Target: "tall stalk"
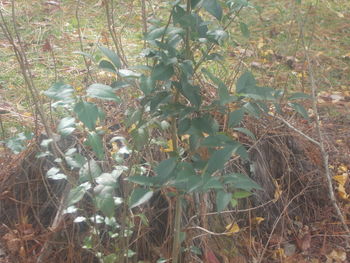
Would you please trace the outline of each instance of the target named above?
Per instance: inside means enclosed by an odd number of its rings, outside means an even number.
[[[182,207],[181,200],[181,195],[177,192],[176,199],[175,215],[174,228],[174,237],[173,241],[172,260],[173,263],[177,263],[181,261],[180,254],[180,244],[181,222]],[[174,152],[177,152],[178,145],[177,144],[177,126],[176,119],[174,116],[172,119],[172,141]],[[186,59],[191,59],[190,34],[190,27],[187,27],[186,31],[185,42],[185,53]],[[186,0],[186,10],[187,14],[191,13],[191,0]],[[179,96],[179,92],[177,88],[174,100],[176,104],[177,100],[178,102]]]

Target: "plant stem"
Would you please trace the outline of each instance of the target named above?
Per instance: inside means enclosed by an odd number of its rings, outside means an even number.
[[[79,13],[80,4],[80,0],[77,0],[76,4],[75,17],[77,21],[77,27],[80,48],[81,52],[84,52],[83,41],[81,30],[80,18]],[[87,57],[83,56],[84,63],[86,67],[87,71],[87,75],[93,80],[93,78],[91,74],[89,63],[86,58]]]
[[[309,53],[309,48],[305,42],[304,27],[299,23],[300,32],[301,40],[304,51],[308,68],[309,78],[311,83],[312,101],[312,107],[315,117],[316,131],[319,138],[319,144],[318,144],[322,156],[325,176],[327,182],[328,192],[329,197],[332,204],[345,232],[346,232],[345,239],[345,244],[347,249],[350,250],[350,230],[347,224],[346,219],[338,204],[337,200],[334,193],[334,189],[332,183],[332,176],[331,172],[329,168],[329,157],[327,152],[325,148],[325,142],[324,135],[321,128],[320,117],[318,112],[317,101],[317,85]]]
[[[181,222],[182,207],[181,202],[181,195],[177,192],[176,199],[175,215],[174,230],[174,234],[172,254],[172,263],[177,263],[181,260],[180,257],[180,244]],[[171,123],[172,127],[172,140],[174,152],[177,152],[178,145],[177,144],[177,130],[176,119],[174,116]],[[188,26],[186,30],[185,47],[185,55],[186,59],[191,59],[190,35],[190,29]],[[187,14],[191,13],[191,0],[186,0],[186,10]],[[175,104],[179,99],[179,92],[180,91],[176,90],[174,100]]]

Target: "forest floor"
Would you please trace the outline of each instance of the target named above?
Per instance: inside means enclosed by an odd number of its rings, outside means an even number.
[[[238,26],[232,30],[230,39],[221,52],[228,58],[223,67],[218,67],[215,72],[227,81],[245,68],[251,70],[262,85],[281,89],[291,92],[296,90],[311,94],[306,60],[299,36],[304,34],[313,64],[319,94],[318,99],[321,121],[321,128],[325,135],[326,148],[330,157],[330,169],[335,177],[334,185],[339,203],[345,216],[350,218],[350,32],[350,2],[346,0],[334,1],[321,0],[317,1],[309,0],[302,1],[302,8],[294,8],[298,1],[280,0],[282,1],[250,1],[260,8],[252,10],[244,10],[240,18],[249,28],[249,37],[243,37]],[[113,46],[106,24],[104,1],[75,1],[71,0],[59,1],[33,1],[17,0],[16,3],[17,23],[29,60],[36,86],[43,92],[59,79],[70,84],[78,90],[87,87],[89,83],[83,58],[75,51],[83,51],[93,55],[97,61],[102,57],[97,51],[97,45]],[[10,44],[0,31],[0,139],[5,141],[21,132],[34,130],[36,121],[35,113]],[[342,238],[341,227],[332,226],[337,223],[327,221],[329,209],[324,208],[319,219],[313,219],[313,224],[308,227],[307,239],[296,238],[295,242],[285,242],[282,253],[277,246],[270,249],[271,262],[349,262],[350,258],[343,248],[337,245],[338,240]],[[124,48],[130,64],[136,64],[140,58],[139,54],[143,48],[141,7],[138,1],[122,1],[118,7],[117,22],[122,26],[118,28]],[[9,173],[9,163],[23,159],[7,150],[4,144],[0,144],[0,180]],[[91,63],[90,68],[96,82],[109,82],[109,76],[100,72],[96,64]],[[159,17],[164,16],[165,0],[158,4],[154,1],[148,1],[153,6],[148,10]],[[297,121],[296,126],[317,139],[312,129],[313,125],[302,121]],[[0,263],[10,262],[5,251],[7,239],[2,239],[3,249],[0,245]],[[0,0],[0,8],[8,15],[10,11],[11,1]],[[222,262],[249,262],[244,257],[238,256],[232,260],[223,255]],[[0,201],[7,196],[0,188]],[[215,253],[225,255],[217,248],[212,248]],[[78,28],[79,23],[81,30],[81,43]],[[313,112],[309,111],[312,120]]]

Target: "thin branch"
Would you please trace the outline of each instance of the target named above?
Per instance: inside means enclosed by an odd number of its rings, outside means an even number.
[[[81,30],[80,17],[79,15],[80,3],[82,1],[78,0],[77,0],[76,4],[75,17],[77,21],[78,36],[79,40],[80,48],[81,52],[84,52],[83,42]],[[91,74],[89,62],[88,62],[86,57],[84,55],[83,57],[84,63],[86,67],[88,76],[93,80],[93,78]]]
[[[329,197],[334,208],[337,214],[337,215],[341,222],[344,230],[346,231],[347,235],[345,238],[346,249],[350,249],[350,230],[346,222],[345,216],[343,214],[339,206],[336,198],[334,193],[334,189],[332,183],[332,176],[329,167],[329,157],[324,144],[325,139],[321,128],[320,121],[320,116],[318,112],[317,101],[317,85],[309,53],[310,46],[306,45],[305,41],[305,37],[303,27],[299,21],[299,25],[302,44],[307,63],[309,76],[311,84],[312,98],[312,106],[314,113],[315,117],[316,131],[319,138],[319,146],[323,160],[324,170],[328,188]],[[311,40],[314,34],[310,38]]]
[[[320,147],[320,142],[317,141],[300,130],[295,127],[283,118],[279,116],[276,115],[266,114],[271,117],[276,118],[281,121],[287,126],[291,129],[299,134],[303,137],[305,138],[316,145]]]

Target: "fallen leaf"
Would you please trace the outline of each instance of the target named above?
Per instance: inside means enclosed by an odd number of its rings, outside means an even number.
[[[346,252],[340,249],[334,249],[330,254],[326,255],[327,259],[330,258],[328,259],[334,260],[338,263],[345,262],[346,260]]]
[[[257,225],[258,225],[265,220],[263,217],[256,217],[252,219],[252,224]]]
[[[229,236],[233,236],[234,234],[239,232],[240,230],[240,228],[237,223],[232,223],[226,226],[226,228],[227,232],[225,234]]]
[[[304,226],[303,228],[296,238],[296,243],[298,247],[301,251],[305,251],[310,248],[311,244],[311,235],[309,231],[309,227],[308,226]]]
[[[47,38],[45,41],[44,46],[43,44],[42,49],[44,52],[48,52],[52,50],[52,46],[50,42],[50,39]]]
[[[338,168],[338,171],[347,172],[348,168],[348,167],[342,164],[342,166],[341,164]]]
[[[280,186],[274,178],[273,181],[275,186],[275,190],[273,202],[274,202],[278,201],[282,194],[282,190],[281,190]]]
[[[160,151],[161,150],[163,152],[173,152],[174,150],[173,144],[172,140],[168,140],[167,143],[167,147],[165,148],[161,147]]]
[[[128,133],[131,133],[136,127],[135,123],[134,125],[133,123],[129,129],[128,128]]]
[[[343,185],[344,186],[348,178],[348,175],[346,173],[342,173],[344,174],[338,175],[333,176],[333,180],[340,184],[341,185]]]

